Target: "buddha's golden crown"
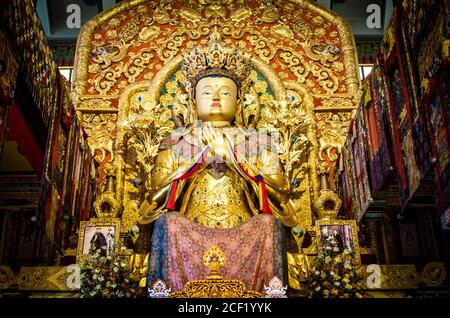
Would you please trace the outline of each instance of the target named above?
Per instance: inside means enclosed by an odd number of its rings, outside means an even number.
[[[235,81],[239,88],[242,90],[247,86],[249,77],[251,70],[251,58],[250,54],[241,51],[234,47],[227,47],[223,45],[221,34],[216,31],[211,33],[208,45],[201,47],[197,47],[192,50],[185,53],[183,63],[181,67],[185,81],[185,86],[188,91],[193,91],[198,81],[203,78],[210,75],[220,75],[228,77]]]

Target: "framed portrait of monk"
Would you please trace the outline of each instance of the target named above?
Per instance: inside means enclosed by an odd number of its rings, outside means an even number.
[[[120,219],[93,219],[89,221],[82,221],[80,224],[78,245],[77,252],[77,262],[82,261],[87,256],[97,253],[101,256],[107,256],[115,253],[118,249],[118,245],[120,230]]]
[[[357,232],[357,225],[355,220],[316,220],[316,231],[318,246],[318,252],[327,255],[334,255],[346,253],[354,253],[356,262],[360,265],[360,253]]]

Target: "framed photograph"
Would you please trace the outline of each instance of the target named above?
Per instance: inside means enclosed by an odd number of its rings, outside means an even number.
[[[85,256],[93,254],[97,251],[101,256],[108,256],[118,251],[118,246],[120,231],[120,219],[93,219],[89,221],[82,221],[80,224],[77,254],[77,262],[82,261]]]
[[[355,258],[358,264],[360,264],[360,252],[357,231],[357,225],[355,220],[316,220],[316,231],[318,246],[318,253],[330,252],[333,254],[338,254],[342,253],[346,250],[355,253]]]

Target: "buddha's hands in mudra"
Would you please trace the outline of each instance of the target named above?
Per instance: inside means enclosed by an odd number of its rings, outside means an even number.
[[[203,131],[202,139],[204,144],[209,146],[209,153],[214,156],[215,159],[219,159],[223,162],[229,162],[231,156],[229,147],[230,147],[229,143],[224,135],[221,130],[213,127],[212,123],[206,122]]]

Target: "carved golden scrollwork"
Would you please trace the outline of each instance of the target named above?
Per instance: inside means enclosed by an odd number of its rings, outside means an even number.
[[[355,97],[353,96],[338,97],[334,96],[323,96],[319,99],[321,99],[322,104],[321,108],[326,109],[326,111],[335,111],[352,110],[357,108],[354,101]]]
[[[445,280],[446,278],[446,270],[443,262],[432,262],[430,263],[429,263],[424,267],[420,276],[420,281],[424,282],[427,286],[438,286],[442,284]]]
[[[103,95],[109,92],[123,75],[128,80],[123,80],[119,82],[118,88],[112,91],[113,94],[117,94],[120,88],[125,88],[127,85],[135,82],[137,77],[143,72],[144,68],[149,66],[149,65],[153,60],[154,54],[150,53],[155,50],[152,48],[145,48],[136,53],[127,53],[131,56],[128,62],[124,64],[122,63],[116,66],[115,65],[109,66],[111,64],[110,60],[96,62],[96,64],[92,64],[89,70],[90,73],[98,74],[93,79],[88,80],[93,86],[90,88],[89,93],[99,93]],[[121,48],[127,52],[128,47],[125,46]],[[106,66],[98,66],[102,64]]]
[[[302,221],[301,225],[305,228],[312,225],[312,218],[311,201],[318,196],[319,187],[319,183],[316,164],[318,161],[318,143],[315,128],[315,122],[310,119],[314,119],[314,104],[312,96],[308,92],[307,88],[296,81],[284,81],[283,83],[287,91],[288,98],[294,99],[294,101],[300,98],[306,114],[307,118],[309,118],[310,122],[306,129],[306,136],[308,139],[310,149],[307,162],[301,165],[294,170],[294,173],[299,173],[299,177],[300,183],[296,184],[299,192],[301,193],[299,199],[293,199],[294,203],[300,206],[298,219]],[[295,186],[294,188],[294,194],[296,191]]]
[[[117,114],[113,113],[83,113],[79,111],[77,113],[85,130],[88,135],[88,144],[94,160],[100,163],[105,160],[107,153],[111,154],[109,160],[111,162],[114,158],[113,145],[113,141],[115,126],[117,119]],[[100,155],[95,153],[100,150]]]
[[[310,143],[306,135],[307,127],[311,124],[304,110],[301,106],[301,101],[296,102],[276,101],[272,101],[266,108],[262,117],[258,124],[258,128],[267,129],[276,129],[278,133],[279,141],[277,145],[281,154],[280,159],[283,166],[283,170],[287,180],[294,180],[298,179],[299,175],[302,171],[298,169],[300,165],[308,160],[307,158]],[[298,186],[294,188],[298,190]]]
[[[65,266],[57,266],[53,267],[22,267],[18,276],[18,284],[19,290],[53,291],[68,291],[73,289],[68,286],[68,280],[70,273]]]
[[[174,298],[260,298],[262,297],[261,293],[254,291],[247,291],[244,283],[236,280],[197,280],[187,282],[182,291],[178,292],[171,292],[169,297]]]
[[[150,56],[156,53],[158,58],[151,60],[166,62],[178,54],[181,47],[187,40],[198,40],[200,36],[208,35],[218,25],[222,33],[236,40],[243,40],[252,44],[255,53],[268,64],[280,51],[280,57],[287,62],[286,66],[304,83],[308,74],[315,78],[323,93],[333,93],[345,86],[350,88],[349,92],[358,92],[359,81],[355,67],[356,63],[353,38],[345,22],[340,20],[329,12],[303,0],[285,3],[293,10],[281,10],[271,1],[261,1],[259,8],[249,7],[242,1],[236,4],[232,1],[213,1],[209,4],[205,3],[196,8],[186,4],[178,10],[169,9],[178,1],[162,1],[153,8],[142,5],[147,1],[136,1],[133,6],[140,5],[147,10],[136,10],[134,15],[123,27],[118,28],[120,22],[115,18],[129,9],[129,5],[120,5],[92,20],[83,28],[80,39],[79,60],[74,88],[81,97],[83,88],[90,84],[90,92],[109,92],[120,79],[132,84],[143,68],[150,69],[156,67],[158,63],[150,65]],[[108,20],[105,36],[94,32],[98,25]],[[165,24],[172,20],[172,32],[165,32],[156,24]],[[290,45],[278,44],[280,38],[292,40]],[[88,78],[84,75],[87,70],[96,76]],[[262,26],[268,24],[272,26],[265,31]],[[131,47],[139,47],[144,49],[130,51]],[[115,30],[119,30],[117,38],[113,35]],[[325,42],[327,32],[331,41]],[[95,41],[91,42],[93,35],[98,35]],[[126,72],[130,67],[134,67],[133,72]],[[346,72],[345,78],[337,73]],[[117,94],[117,89],[112,89],[113,94]],[[300,50],[290,46],[299,46]],[[228,17],[228,11],[233,13]],[[93,52],[91,44],[95,45]],[[304,21],[305,17],[311,20]]]
[[[119,118],[119,124],[118,135],[116,139],[116,147],[118,152],[115,164],[117,185],[116,196],[122,203],[124,207],[124,211],[122,217],[124,228],[129,228],[134,225],[139,217],[137,209],[140,198],[140,193],[135,184],[136,177],[142,180],[150,180],[151,173],[157,151],[163,138],[167,137],[166,133],[172,132],[174,128],[173,113],[175,107],[171,109],[155,100],[153,89],[161,89],[159,85],[155,85],[154,81],[152,86],[139,84],[134,87],[130,87],[124,94],[123,102]],[[145,187],[149,185],[144,182]]]
[[[87,99],[82,101],[79,106],[78,111],[82,111],[84,110],[88,111],[97,110],[107,110],[112,108],[111,105],[112,104],[110,100],[98,98],[93,98],[91,99]]]
[[[344,145],[346,138],[351,117],[351,113],[339,112],[321,112],[315,114],[317,124],[319,140],[319,155],[321,160],[324,160],[323,154],[331,161],[336,161]],[[331,152],[335,149],[335,153]]]
[[[17,283],[17,279],[10,267],[2,265],[0,265],[0,290],[3,289],[8,289],[16,285]]]

